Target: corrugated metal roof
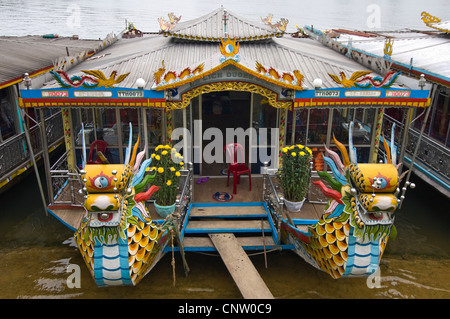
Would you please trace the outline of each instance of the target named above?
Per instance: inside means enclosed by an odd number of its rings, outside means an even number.
[[[218,41],[222,38],[235,38],[239,41],[246,41],[270,38],[284,34],[277,29],[261,23],[254,23],[238,16],[234,13],[222,7],[208,14],[196,19],[178,23],[174,29],[163,34],[184,39],[190,39],[200,41]],[[224,17],[226,15],[226,27]]]
[[[436,75],[447,78],[447,82],[450,78],[450,38],[443,36],[438,33],[408,32],[380,32],[378,38],[367,38],[351,36],[345,34],[341,34],[337,41],[345,45],[351,40],[351,45],[353,49],[357,49],[383,58],[385,42],[387,38],[393,39],[391,60],[408,66],[411,65],[415,68],[418,68]]]
[[[146,89],[152,89],[153,83],[153,75],[162,65],[163,59],[166,71],[174,71],[178,73],[189,66],[192,70],[203,62],[205,66],[205,72],[220,64],[219,59],[221,55],[218,42],[182,41],[165,37],[161,35],[146,35],[142,38],[128,39],[121,39],[110,47],[102,51],[103,58],[83,62],[69,71],[69,76],[82,75],[81,70],[100,70],[108,77],[112,71],[117,71],[118,75],[130,72],[129,76],[120,83],[120,87],[136,88],[135,82],[139,78],[143,78],[146,82]],[[337,86],[327,74],[338,74],[343,70],[349,77],[353,72],[368,69],[311,39],[285,37],[263,41],[239,43],[240,64],[248,68],[256,71],[256,61],[266,68],[274,68],[280,73],[298,70],[304,75],[303,88],[313,88],[313,79],[322,78],[324,88]],[[57,87],[57,83],[54,81],[47,84],[46,88]]]
[[[32,74],[53,65],[53,60],[63,56],[67,56],[67,52],[72,56],[81,52],[94,49],[100,45],[103,41],[91,40],[75,40],[71,38],[64,37],[52,38],[44,38],[41,36],[34,36],[12,37],[2,36],[0,39],[0,85],[7,82],[12,81],[17,78],[22,78],[24,73]]]

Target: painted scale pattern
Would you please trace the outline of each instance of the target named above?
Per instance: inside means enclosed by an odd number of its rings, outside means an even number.
[[[139,138],[131,152],[131,144],[132,128],[130,123],[130,137],[124,164],[93,164],[83,165],[82,177],[86,214],[84,219],[74,235],[74,239],[89,270],[98,287],[121,285],[136,285],[152,268],[162,256],[169,237],[170,224],[157,225],[151,218],[144,202],[160,187],[152,186],[144,192],[146,185],[156,176],[145,174],[151,163],[151,158],[141,162],[145,155],[145,149],[136,156]],[[86,164],[86,151],[83,155]],[[85,145],[83,138],[83,150]]]
[[[335,144],[342,154],[343,164],[337,153],[325,147],[326,155],[322,157],[334,175],[325,172],[318,172],[322,181],[312,181],[330,199],[324,213],[317,223],[308,227],[307,232],[285,224],[284,229],[288,242],[295,245],[295,252],[312,265],[328,273],[334,278],[371,275],[377,270],[391,232],[394,227],[393,223],[394,219],[393,214],[397,207],[397,199],[394,194],[399,182],[398,172],[395,166],[395,149],[387,153],[386,163],[382,164],[378,163],[370,164],[356,162],[356,151],[352,143],[352,130],[353,123],[349,124],[349,154],[343,145],[333,137]],[[326,182],[331,188],[325,185],[322,180]],[[390,149],[385,144],[385,149]]]
[[[128,224],[125,240],[118,236],[118,229],[112,229],[112,234],[107,242],[100,242],[90,232],[89,221],[86,217],[79,229],[75,232],[74,239],[90,272],[98,286],[125,285],[136,285],[151,269],[154,266],[158,256],[162,254],[167,243],[168,231],[158,229],[157,225],[150,221],[144,223],[139,220],[138,225]]]

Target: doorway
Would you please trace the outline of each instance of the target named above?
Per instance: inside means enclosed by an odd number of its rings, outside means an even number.
[[[202,95],[201,120],[202,118],[202,148],[203,152],[201,170],[201,175],[206,176],[217,176],[226,175],[226,171],[227,165],[224,156],[223,147],[230,141],[230,135],[241,131],[245,132],[250,127],[251,107],[251,93],[247,92],[233,91],[223,91],[221,92],[215,92]],[[232,141],[241,143],[244,148],[246,164],[249,160],[249,147],[250,137],[247,133],[241,141],[235,136]]]

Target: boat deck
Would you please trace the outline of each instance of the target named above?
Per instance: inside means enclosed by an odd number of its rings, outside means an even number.
[[[258,250],[279,248],[283,249],[289,247],[283,247],[277,240],[276,228],[262,199],[263,178],[258,176],[252,176],[252,190],[248,191],[248,178],[242,177],[236,193],[230,201],[224,202],[218,202],[213,198],[213,194],[219,191],[232,193],[232,185],[226,187],[226,178],[211,178],[206,182],[198,184],[194,182],[194,201],[189,208],[181,236],[184,251],[217,251],[209,235],[216,233],[231,233],[235,235],[238,242],[244,250]],[[71,229],[75,231],[80,225],[85,213],[85,209],[80,206],[56,205],[49,207],[49,212]],[[300,212],[289,214],[299,229],[317,222],[324,210],[324,204],[305,203]],[[148,204],[147,207],[153,220],[161,224],[162,220],[157,214],[152,204]],[[68,193],[63,190],[62,194]]]

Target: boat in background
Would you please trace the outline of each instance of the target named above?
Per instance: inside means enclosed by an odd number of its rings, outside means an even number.
[[[29,173],[35,164],[43,161],[54,162],[64,148],[64,134],[61,109],[19,109],[20,89],[32,89],[31,84],[33,80],[33,87],[39,87],[51,78],[50,71],[55,67],[62,67],[66,70],[84,60],[113,43],[117,39],[112,35],[108,35],[104,40],[80,40],[76,37],[59,37],[44,35],[45,36],[0,37],[0,44],[2,48],[2,57],[0,61],[0,66],[3,70],[0,76],[0,124],[1,128],[0,141],[0,193],[4,192],[19,182],[25,174]],[[51,159],[49,154],[55,154]]]
[[[358,31],[342,29],[335,29],[323,31],[306,26],[305,30],[307,34],[311,35],[324,45],[378,72],[384,74],[390,71],[398,72],[401,81],[410,85],[417,85],[423,88],[431,90],[429,114],[417,108],[409,109],[386,108],[383,117],[383,131],[387,137],[391,128],[395,124],[399,133],[393,137],[395,143],[400,150],[400,157],[405,156],[404,164],[408,167],[419,177],[446,197],[450,199],[450,123],[449,116],[450,84],[448,54],[450,45],[448,41],[450,21],[445,21],[424,11],[420,17],[425,25],[433,29],[429,31],[410,30],[390,31]],[[403,134],[404,129],[408,131],[407,135]],[[404,118],[410,119],[405,123]]]

